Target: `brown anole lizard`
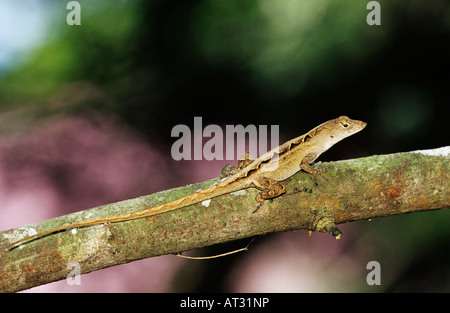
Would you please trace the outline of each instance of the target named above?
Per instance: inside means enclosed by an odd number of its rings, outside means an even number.
[[[366,126],[365,122],[351,119],[345,116],[328,121],[314,128],[305,134],[295,138],[271,150],[254,160],[250,160],[247,153],[245,160],[239,161],[237,168],[233,174],[221,182],[204,190],[166,204],[127,214],[79,222],[50,229],[24,238],[9,245],[6,250],[11,250],[30,240],[61,231],[80,227],[84,227],[106,223],[120,222],[148,217],[172,211],[229,193],[252,187],[262,190],[256,195],[257,207],[256,212],[265,200],[274,198],[285,193],[287,189],[281,182],[301,170],[314,175],[320,175],[320,171],[310,165],[324,152],[339,141],[360,131]],[[331,234],[338,236],[332,229]]]

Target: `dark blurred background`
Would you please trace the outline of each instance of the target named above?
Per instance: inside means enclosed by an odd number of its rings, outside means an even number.
[[[364,131],[338,144],[319,159],[325,161],[448,146],[448,114],[450,75],[450,3],[446,0],[381,1],[381,26],[369,26],[366,21],[368,1],[294,0],[117,1],[81,1],[81,26],[69,26],[66,21],[68,1],[36,1],[22,2],[7,0],[0,3],[0,229],[8,229],[104,204],[216,177],[227,161],[173,161],[170,155],[172,128],[181,123],[193,128],[194,116],[201,116],[204,124],[280,125],[280,142],[299,135],[327,120],[343,115],[368,122]],[[450,215],[446,210],[383,218],[343,225],[344,238],[337,242],[327,234],[315,234],[310,238],[303,232],[272,234],[256,239],[248,252],[212,261],[188,261],[168,256],[139,261],[83,276],[81,286],[69,286],[63,281],[30,290],[71,292],[110,291],[244,291],[255,292],[344,291],[450,291]],[[372,259],[381,263],[382,286],[368,286],[366,264]],[[199,254],[221,253],[246,246],[248,240],[202,249]]]

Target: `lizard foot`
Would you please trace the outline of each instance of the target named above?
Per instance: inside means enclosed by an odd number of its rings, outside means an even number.
[[[313,192],[312,189],[304,187],[301,189],[300,189],[296,187],[296,188],[292,189],[294,190],[285,194],[286,195],[291,195],[302,192],[312,193]]]

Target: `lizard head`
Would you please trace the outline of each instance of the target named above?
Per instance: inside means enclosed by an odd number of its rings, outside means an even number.
[[[341,129],[343,133],[349,134],[346,136],[344,138],[349,136],[364,129],[367,124],[365,122],[357,120],[353,120],[346,116],[340,116],[339,118],[335,119],[335,123],[336,127]]]
[[[367,124],[362,121],[350,119],[349,117],[345,116],[340,116],[340,117],[329,121],[322,124],[317,127],[310,132],[310,145],[318,147],[318,150],[325,151],[338,142],[364,129]]]

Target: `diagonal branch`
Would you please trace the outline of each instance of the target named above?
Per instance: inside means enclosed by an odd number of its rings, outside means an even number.
[[[155,256],[176,253],[219,243],[268,233],[302,229],[333,232],[332,225],[383,216],[438,209],[450,208],[449,185],[449,147],[439,149],[375,156],[343,161],[317,164],[317,167],[325,169],[326,180],[316,182],[309,174],[300,172],[284,182],[288,192],[296,188],[301,191],[266,202],[257,213],[253,214],[256,204],[255,197],[258,191],[253,189],[236,192],[165,214],[132,221],[81,228],[50,235],[33,241],[9,252],[3,250],[8,244],[30,234],[65,224],[102,217],[122,214],[140,210],[183,197],[216,183],[216,179],[103,206],[18,228],[0,232],[0,291],[17,291],[66,278],[71,269],[66,267],[69,262],[76,261],[80,266],[81,273],[87,273],[104,268]]]

